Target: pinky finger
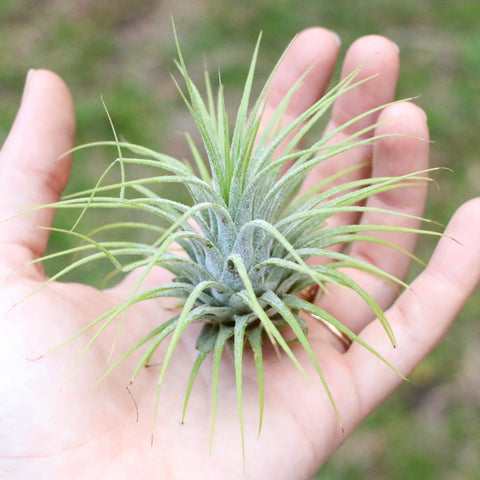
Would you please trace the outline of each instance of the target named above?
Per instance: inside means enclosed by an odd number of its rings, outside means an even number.
[[[373,322],[362,331],[361,337],[405,376],[428,354],[444,335],[480,280],[480,247],[478,241],[480,237],[480,197],[463,204],[452,218],[427,267],[387,312],[387,316],[397,338],[398,348],[393,348],[378,321]],[[346,354],[346,359],[356,385],[363,417],[373,409],[401,383],[402,378],[374,356],[355,343]]]

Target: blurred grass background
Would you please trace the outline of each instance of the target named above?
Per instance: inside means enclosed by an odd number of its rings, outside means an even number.
[[[426,216],[446,223],[458,205],[480,192],[479,126],[480,122],[480,3],[476,0],[404,0],[400,2],[341,0],[332,2],[313,0],[131,0],[3,0],[0,4],[0,141],[6,137],[18,105],[26,72],[30,68],[49,68],[60,74],[71,88],[76,103],[78,128],[77,143],[113,138],[100,98],[103,94],[119,134],[129,140],[179,157],[188,156],[183,131],[191,129],[191,122],[170,78],[175,52],[169,16],[174,16],[188,66],[195,79],[201,81],[206,57],[211,72],[221,69],[229,103],[235,106],[255,41],[260,30],[264,31],[258,72],[258,88],[294,34],[310,25],[322,25],[337,31],[343,39],[342,54],[353,40],[364,34],[376,33],[388,36],[400,46],[402,62],[398,97],[420,96],[417,101],[428,114],[432,137],[432,160],[434,165],[450,166],[455,172],[435,174],[440,188],[432,188]],[[329,480],[384,479],[461,480],[480,479],[480,322],[480,300],[477,292],[472,298],[441,345],[417,368],[409,382],[371,416],[320,472],[316,478]],[[72,175],[71,190],[89,187],[112,158],[109,152],[101,149],[77,156]],[[434,244],[423,239],[418,250],[426,259]],[[89,271],[82,280],[94,283],[100,275]],[[59,223],[69,220],[67,213],[61,213]]]

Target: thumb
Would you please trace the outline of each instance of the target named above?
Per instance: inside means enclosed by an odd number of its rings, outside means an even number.
[[[64,153],[73,147],[75,124],[73,102],[68,89],[63,81],[54,73],[44,70],[29,71],[20,107],[9,135],[0,153],[0,243],[11,249],[14,259],[4,249],[4,258],[18,264],[42,255],[45,250],[49,235],[48,231],[36,228],[40,226],[51,226],[54,214],[53,209],[41,209],[37,211],[11,218],[33,207],[54,202],[58,199],[67,182],[70,169],[70,158],[58,158]],[[20,251],[23,258],[16,258]]]

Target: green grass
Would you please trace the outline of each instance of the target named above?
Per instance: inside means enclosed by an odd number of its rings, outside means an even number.
[[[3,47],[0,75],[0,141],[5,138],[17,107],[27,68],[49,68],[59,73],[71,87],[77,107],[78,143],[111,138],[111,131],[100,100],[103,95],[118,131],[126,139],[178,157],[189,155],[182,135],[192,124],[170,78],[175,50],[169,15],[174,15],[183,51],[192,75],[200,80],[206,57],[211,71],[221,68],[229,102],[235,105],[258,32],[264,30],[258,76],[265,78],[283,49],[296,32],[315,23],[337,31],[343,39],[342,52],[359,35],[378,33],[388,36],[400,46],[402,63],[398,97],[420,95],[418,102],[427,113],[431,129],[433,166],[448,165],[455,172],[436,174],[440,189],[432,188],[426,216],[446,223],[457,206],[480,192],[479,126],[480,122],[480,64],[478,30],[480,6],[476,1],[405,0],[401,2],[342,0],[335,2],[312,0],[222,0],[168,1],[140,0],[67,2],[60,0],[5,0],[0,3],[0,43]],[[317,478],[332,480],[350,479],[476,479],[480,470],[480,442],[475,422],[480,406],[478,373],[472,373],[468,362],[480,362],[475,341],[479,336],[480,299],[476,293],[462,313],[442,344],[416,370],[410,383],[402,386],[396,395],[377,410],[319,473]],[[111,158],[108,151],[93,151],[77,156],[70,189],[76,190],[90,186]],[[418,251],[426,258],[434,243],[423,239]],[[94,283],[101,278],[102,272],[83,272],[84,278]],[[58,222],[66,225],[68,215]]]

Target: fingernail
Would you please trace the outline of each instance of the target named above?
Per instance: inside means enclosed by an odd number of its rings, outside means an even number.
[[[399,52],[400,54],[400,49],[399,45],[395,42],[392,41],[393,46],[396,48],[398,54]]]
[[[423,114],[425,121],[426,122],[428,122],[428,118],[426,112],[420,107],[418,107],[419,111]]]
[[[338,44],[338,46],[341,46],[342,40],[341,42],[341,38],[335,31],[331,31],[335,38]]]
[[[26,79],[23,91],[24,90],[23,94],[25,94],[28,88],[29,83],[33,74],[35,70],[36,69],[29,69],[27,73]]]
[[[22,94],[22,98],[21,102],[23,103],[26,99],[28,94],[29,88],[29,84],[31,80],[31,78],[35,70],[33,69],[29,69],[27,73],[25,82]]]
[[[32,75],[35,71],[36,70],[32,68],[28,70],[26,78],[26,82],[28,82]]]

